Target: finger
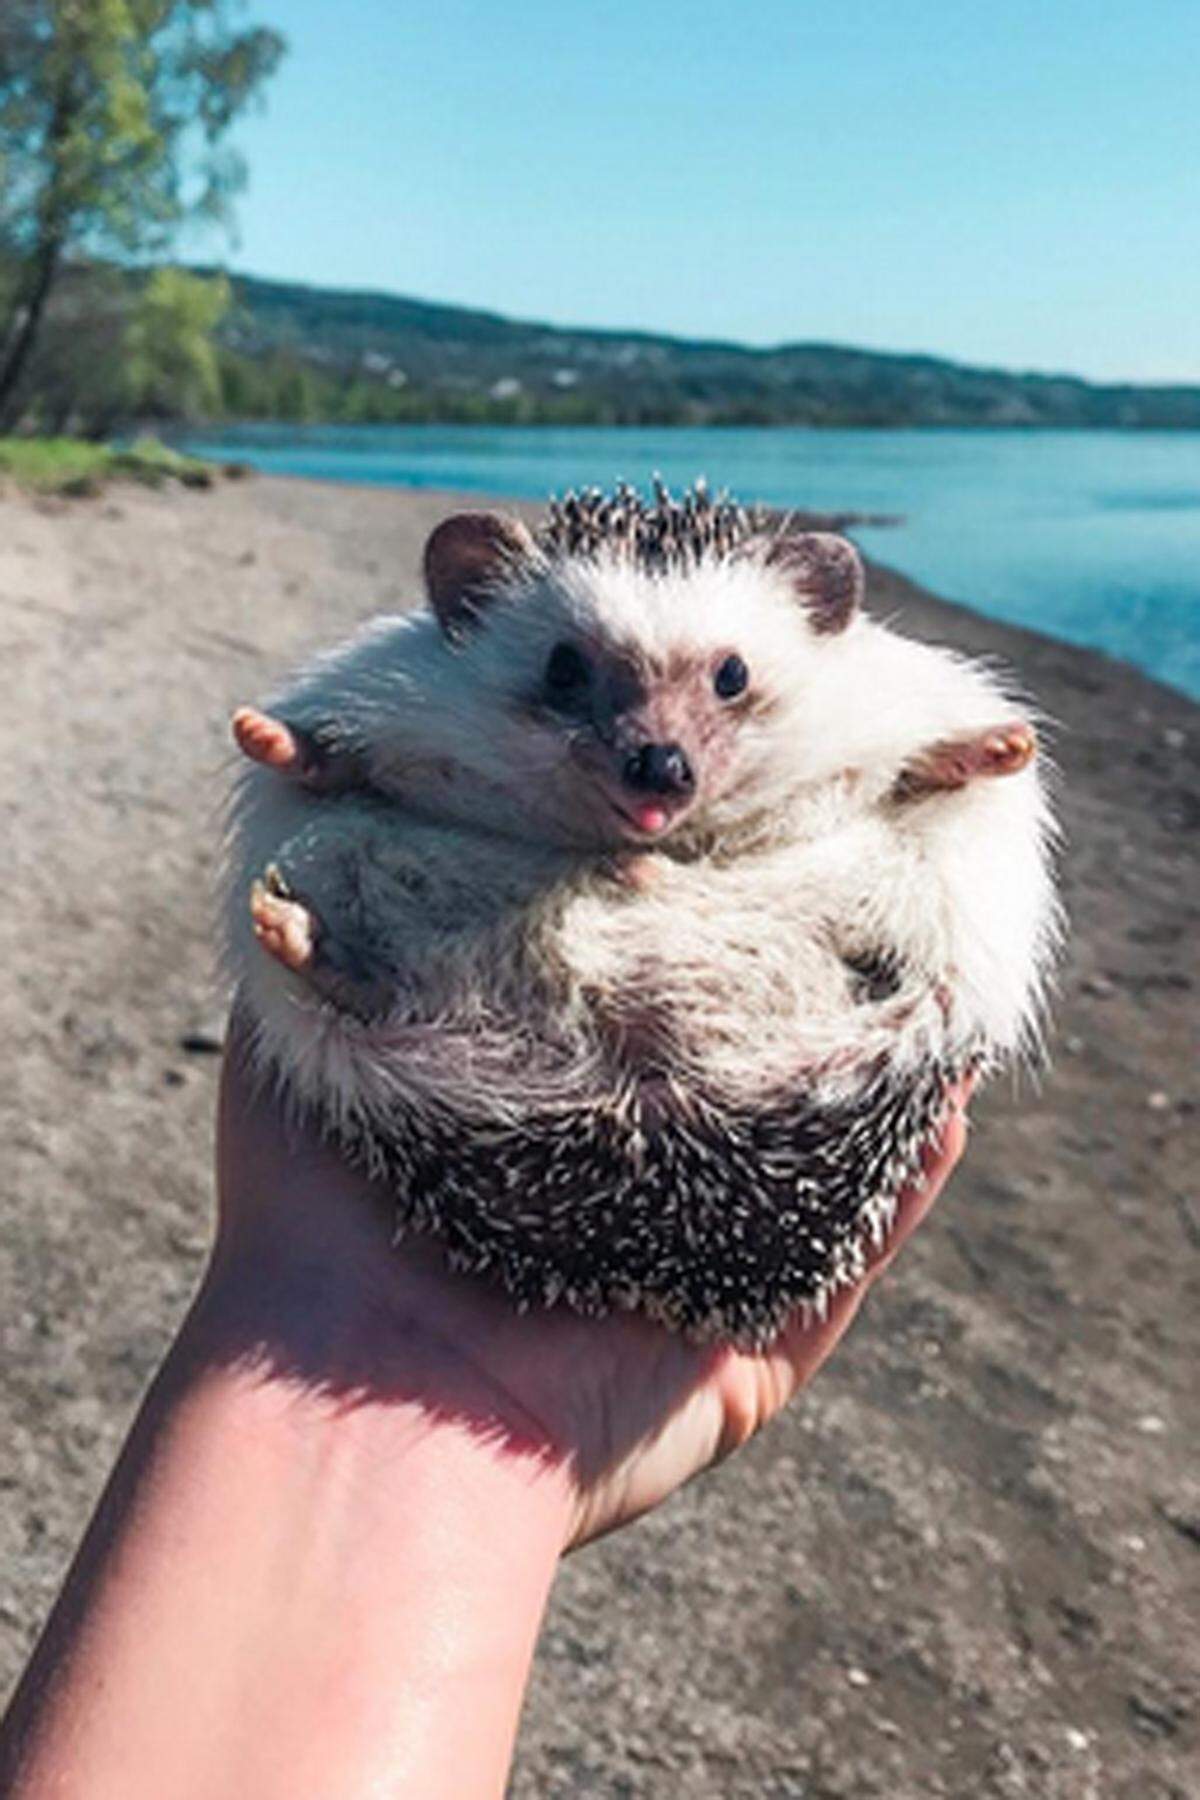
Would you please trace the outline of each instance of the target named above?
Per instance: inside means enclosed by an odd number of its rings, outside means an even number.
[[[779,1403],[812,1378],[850,1327],[871,1286],[890,1265],[904,1243],[929,1212],[965,1149],[967,1130],[965,1107],[975,1084],[973,1076],[947,1090],[948,1105],[941,1130],[923,1152],[920,1177],[900,1195],[893,1224],[883,1247],[872,1254],[865,1276],[858,1283],[833,1295],[823,1319],[811,1313],[798,1317],[766,1353],[784,1387]]]
[[[894,1221],[883,1246],[872,1258],[865,1280],[868,1287],[890,1266],[903,1245],[930,1211],[962,1155],[966,1145],[968,1129],[966,1105],[975,1084],[972,1077],[947,1091],[948,1106],[940,1135],[922,1153],[920,1177],[900,1195]]]

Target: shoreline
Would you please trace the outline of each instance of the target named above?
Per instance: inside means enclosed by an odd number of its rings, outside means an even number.
[[[1127,660],[1200,702],[1200,643],[1195,628],[1200,433],[1183,442],[1161,436],[1124,441],[1102,432],[1043,434],[1017,444],[950,427],[937,440],[890,430],[838,432],[821,441],[803,432],[606,429],[563,431],[313,426],[248,430],[239,439],[186,439],[190,448],[215,456],[247,456],[266,473],[377,483],[434,481],[484,492],[515,492],[540,505],[549,493],[626,473],[660,470],[675,489],[705,471],[748,501],[875,517],[881,506],[906,520],[900,529],[861,524],[860,543],[932,591]]]
[[[867,610],[882,611],[878,601],[883,590],[893,590],[910,604],[928,603],[953,615],[979,620],[1015,642],[1058,647],[1112,669],[1114,676],[1136,677],[1170,699],[1200,712],[1200,696],[1101,646],[1082,643],[1003,618],[962,598],[952,597],[906,573],[885,557],[859,547],[869,570]],[[301,474],[280,475],[261,471],[251,464],[239,464],[232,476],[214,462],[217,486],[226,481],[274,484],[282,488],[311,489],[330,495],[371,492],[438,506],[446,513],[457,508],[492,508],[535,520],[542,512],[542,503],[520,495],[370,480],[347,480]],[[803,529],[852,534],[859,529],[903,530],[908,515],[897,512],[866,512],[853,509],[767,508],[768,518],[790,518]],[[977,431],[1034,431],[1045,433],[1103,429],[1091,427],[976,426]],[[960,430],[965,428],[931,426],[911,429]],[[1140,432],[1138,426],[1110,429]]]
[[[744,1457],[563,1570],[542,1639],[511,1791],[520,1798],[580,1791],[759,1796],[787,1777],[796,1792],[909,1796],[1184,1792],[1196,1748],[1200,1653],[1185,1605],[1200,1536],[1200,1495],[1189,1440],[1200,1326],[1200,1225],[1190,1148],[1200,1102],[1191,1046],[1200,855],[1200,705],[1128,664],[956,606],[872,562],[867,605],[905,630],[1009,663],[1049,717],[1065,818],[1064,888],[1073,928],[1054,1025],[1054,1065],[1042,1086],[996,1084],[977,1104],[963,1172],[810,1396]],[[10,1448],[10,1505],[0,1525],[0,1559],[12,1573],[0,1626],[0,1687],[8,1685],[63,1569],[125,1424],[197,1278],[207,1246],[211,1125],[222,1018],[209,906],[232,706],[262,695],[287,666],[366,615],[413,599],[423,536],[447,510],[485,497],[258,477],[199,492],[112,487],[96,500],[53,502],[0,494],[0,613],[11,678],[0,749],[12,779],[9,879],[0,906],[0,989],[9,1026],[0,1049],[0,1133],[7,1169],[0,1236],[1,1438]]]

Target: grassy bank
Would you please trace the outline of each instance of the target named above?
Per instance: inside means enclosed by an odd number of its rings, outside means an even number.
[[[71,438],[0,438],[0,482],[7,479],[24,490],[80,498],[98,493],[112,480],[129,480],[157,488],[171,481],[198,488],[212,486],[218,472],[212,465],[174,452],[154,438],[142,438],[123,448]]]

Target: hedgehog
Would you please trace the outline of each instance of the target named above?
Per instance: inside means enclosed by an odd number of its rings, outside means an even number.
[[[1052,877],[1053,823],[1034,725],[988,668],[898,634],[863,611],[864,566],[849,540],[743,506],[698,484],[684,493],[592,490],[554,502],[536,530],[499,512],[461,512],[437,525],[424,549],[425,607],[372,621],[232,724],[244,762],[231,808],[225,939],[258,1070],[354,1162],[391,1187],[399,1234],[433,1234],[455,1268],[494,1276],[519,1308],[565,1304],[587,1314],[632,1308],[693,1337],[761,1348],[796,1314],[860,1278],[942,1122],[947,1084],[1036,1053],[1060,924]]]

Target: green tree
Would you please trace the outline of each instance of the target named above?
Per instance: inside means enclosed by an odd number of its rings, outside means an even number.
[[[259,363],[222,346],[217,353],[221,387],[221,410],[226,416],[236,419],[265,417],[270,411],[266,379]]]
[[[0,429],[11,423],[20,408],[20,386],[54,285],[70,254],[131,256],[163,252],[185,218],[223,220],[244,176],[243,164],[224,143],[228,129],[277,66],[285,45],[277,32],[259,27],[240,29],[233,20],[234,0],[0,0],[0,251],[5,262],[7,318],[0,330]]]
[[[126,341],[133,302],[130,279],[114,265],[67,263],[57,282],[22,387],[22,414],[38,433],[104,436],[117,427],[125,413],[123,374]]]
[[[297,423],[309,422],[316,416],[318,408],[315,384],[309,371],[294,361],[286,360],[277,365],[273,393],[272,416]]]
[[[230,285],[222,275],[206,279],[177,268],[165,267],[154,271],[147,280],[125,338],[125,398],[131,410],[142,415],[193,417],[220,408],[222,396],[221,378],[213,332],[230,306]]]

